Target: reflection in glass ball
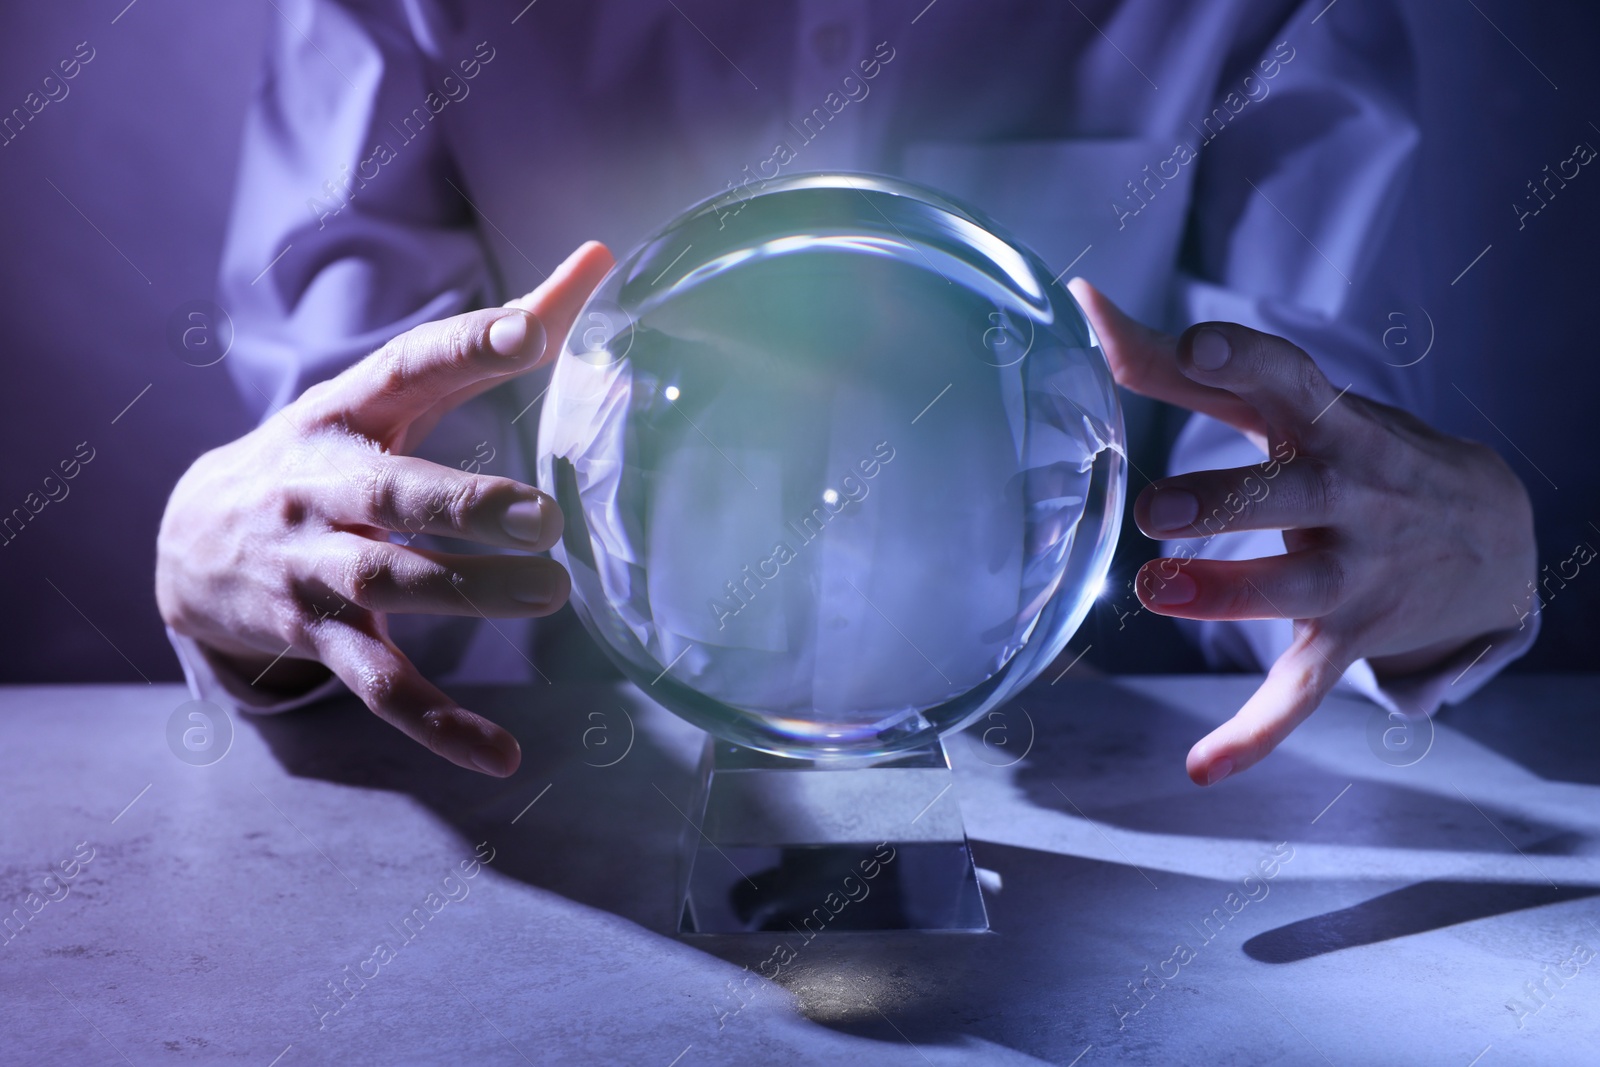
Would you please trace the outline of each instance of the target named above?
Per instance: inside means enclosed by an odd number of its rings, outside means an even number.
[[[664,706],[719,737],[770,753],[812,759],[875,758],[920,747],[968,723],[1030,682],[1063,649],[1105,578],[1119,525],[1125,484],[1121,415],[1109,369],[1079,308],[1042,262],[977,214],[916,185],[865,174],[794,175],[696,205],[621,261],[588,301],[558,358],[539,424],[539,484],[561,503],[566,529],[555,556],[572,571],[574,603],[591,633],[628,677]]]

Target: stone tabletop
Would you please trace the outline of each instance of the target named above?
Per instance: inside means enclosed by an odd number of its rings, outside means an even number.
[[[1204,791],[1183,775],[1186,748],[1245,699],[1256,680],[1238,676],[1099,679],[1043,683],[948,744],[957,786],[936,803],[960,805],[986,892],[990,933],[674,936],[677,856],[704,736],[624,686],[462,690],[463,703],[509,726],[524,746],[523,768],[509,781],[489,780],[436,760],[349,700],[276,717],[192,719],[179,686],[13,687],[0,690],[0,981],[5,1007],[0,1062],[305,1064],[310,1063],[618,1063],[686,1067],[714,1063],[1172,1063],[1595,1064],[1600,1052],[1600,682],[1593,677],[1504,677],[1430,724],[1393,721],[1359,699],[1332,699],[1265,765]],[[786,963],[770,981],[762,965],[786,939]]]

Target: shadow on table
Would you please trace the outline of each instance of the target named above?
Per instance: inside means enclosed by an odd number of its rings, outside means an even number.
[[[1344,949],[1363,946],[1501,914],[1599,895],[1600,887],[1559,887],[1543,884],[1476,883],[1440,880],[1416,883],[1341,910],[1309,918],[1262,933],[1245,942],[1242,949],[1251,959],[1272,964],[1292,963]]]
[[[456,830],[469,845],[488,839],[497,850],[496,871],[585,905],[607,911],[661,934],[675,929],[673,892],[680,835],[696,781],[694,772],[702,734],[608,685],[565,685],[557,687],[454,687],[453,697],[509,729],[522,745],[523,763],[512,779],[497,780],[450,765],[377,718],[351,696],[283,715],[244,718],[260,733],[281,765],[294,776],[409,794]]]
[[[1050,1061],[1066,1062],[1080,1050],[1098,1024],[1116,1021],[1109,1011],[1091,1023],[1066,1006],[1109,1003],[1139,971],[1124,942],[1109,942],[1100,928],[1113,909],[1137,925],[1138,911],[1127,907],[1140,877],[1121,865],[1036,850],[974,842],[975,861],[998,875],[1005,888],[987,900],[993,929],[985,934],[895,932],[805,936],[777,933],[691,938],[690,945],[757,974],[781,944],[794,953],[776,977],[806,1018],[835,1030],[897,1046],[972,1048],[975,1042],[987,1042]],[[735,982],[722,1007],[733,1010],[726,1027],[742,1025],[739,987]]]
[[[471,842],[493,841],[502,873],[669,937],[675,928],[677,862],[702,734],[640,698],[608,685],[462,690],[457,697],[512,730],[524,748],[523,768],[508,782],[489,779],[444,763],[348,699],[302,713],[249,719],[285,768],[294,775],[411,794]],[[999,873],[1005,888],[989,901],[994,930],[988,934],[847,933],[787,938],[796,960],[777,977],[809,1020],[886,1043],[960,1046],[977,1038],[1052,1060],[1090,1040],[1112,1047],[1121,1039],[1110,1008],[1099,1022],[1072,1017],[1057,1005],[1112,1002],[1145,963],[1132,949],[1154,924],[1176,926],[1195,907],[1212,908],[1219,883],[1202,878],[978,841],[972,846],[978,864]],[[1580,834],[1451,797],[1362,778],[1345,793],[1350,777],[1283,752],[1234,782],[1200,791],[1183,777],[1183,755],[1205,727],[1193,715],[1109,682],[1082,681],[1049,693],[1027,692],[1015,705],[1029,707],[1035,742],[1015,770],[1015,787],[1040,808],[1130,829],[1191,838],[1197,851],[1220,839],[1504,852],[1501,830],[1531,851],[1566,853],[1586,846]],[[1256,961],[1287,962],[1598,892],[1525,886],[1424,883],[1256,936],[1243,951]],[[756,972],[785,935],[761,934],[684,939],[697,950]],[[1156,922],[1156,907],[1182,910]]]
[[[1183,770],[1187,751],[1210,727],[1192,714],[1106,680],[1080,681],[1069,706],[1032,713],[1037,737],[1027,759],[1017,766],[1016,785],[1038,807],[1135,831],[1192,836],[1200,842],[1217,838],[1268,841],[1311,839],[1326,845],[1435,850],[1504,852],[1507,838],[1526,850],[1558,856],[1584,850],[1593,844],[1570,827],[1539,821],[1481,800],[1475,805],[1462,796],[1366,778],[1307,761],[1292,751],[1280,750],[1238,778],[1203,790],[1191,784]],[[1037,686],[1012,705],[1043,705]],[[1364,730],[1365,723],[1352,718],[1351,729]],[[1373,770],[1386,770],[1373,755]],[[973,730],[955,743],[976,738]]]
[[[1598,689],[1594,675],[1514,675],[1483,690],[1467,703],[1442,708],[1437,719],[1544,780],[1600,786],[1600,759],[1594,758],[1600,742],[1600,717],[1595,716],[1593,693]],[[1590,693],[1587,705],[1573,700],[1577,692]]]

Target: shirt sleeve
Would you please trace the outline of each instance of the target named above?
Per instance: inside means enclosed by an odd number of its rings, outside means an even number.
[[[278,0],[265,70],[246,120],[238,177],[221,270],[218,299],[233,321],[234,339],[225,361],[246,405],[260,420],[270,419],[311,385],[336,375],[408,328],[498,300],[479,232],[447,148],[443,69],[429,56],[427,27],[411,24],[419,5],[362,0]],[[479,462],[492,453],[511,463],[520,452],[507,444],[506,420],[494,415],[502,401],[492,393],[474,399],[442,420],[416,454],[453,468]],[[343,690],[337,679],[289,701],[270,701],[207,654],[197,643],[168,631],[192,691],[225,706],[260,712],[287,710]],[[458,666],[475,620],[392,616],[390,633],[421,669],[439,677]],[[526,620],[505,620],[497,629],[513,646],[526,643]],[[485,472],[523,478],[522,470],[490,469]],[[420,539],[452,552],[470,548]]]
[[[1414,61],[1407,31],[1396,10],[1383,3],[1329,7],[1318,1],[1301,7],[1247,72],[1232,70],[1202,128],[1195,130],[1200,167],[1172,313],[1179,324],[1210,320],[1233,321],[1288,338],[1310,353],[1333,384],[1428,418],[1432,415],[1438,363],[1392,353],[1384,346],[1385,286],[1407,287],[1404,255],[1375,272],[1375,263],[1395,249],[1390,241],[1420,138],[1415,111]],[[1535,624],[1486,635],[1447,663],[1416,675],[1379,680],[1366,660],[1351,665],[1340,682],[1391,710],[1418,716],[1465,698],[1531,646],[1539,627]],[[1288,620],[1181,622],[1214,665],[1264,671],[1290,645],[1293,626]],[[1238,432],[1211,418],[1196,414],[1183,426],[1170,457],[1172,474],[1245,466],[1267,458]],[[1249,531],[1167,543],[1169,554],[1238,560],[1281,554],[1285,547],[1278,531]]]
[[[198,642],[167,627],[167,635],[179,659],[187,686],[195,699],[208,701],[231,711],[270,714],[293,710],[345,692],[347,688],[336,676],[300,694],[285,698],[259,689],[224,663],[214,660]]]
[[[480,305],[490,288],[485,255],[445,144],[444,119],[432,110],[444,99],[431,84],[436,74],[397,4],[363,4],[330,0],[285,0],[261,86],[246,123],[241,163],[220,280],[221,302],[235,321],[235,339],[227,363],[246,402],[262,417],[296,398],[310,385],[336,374],[406,329]]]

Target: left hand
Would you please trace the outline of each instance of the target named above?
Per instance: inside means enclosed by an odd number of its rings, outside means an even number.
[[[1156,613],[1200,620],[1292,619],[1295,638],[1236,716],[1192,746],[1186,769],[1196,784],[1211,784],[1259,762],[1312,713],[1352,663],[1366,658],[1381,677],[1435,667],[1487,633],[1508,629],[1537,569],[1531,505],[1523,484],[1493,449],[1440,433],[1405,411],[1338,389],[1305,352],[1287,340],[1227,322],[1200,323],[1176,338],[1136,323],[1081,278],[1069,287],[1094,324],[1117,382],[1135,392],[1219,419],[1239,430],[1278,461],[1274,464],[1183,475],[1155,481],[1138,496],[1133,512],[1140,529],[1153,538],[1203,537],[1219,531],[1282,530],[1286,554],[1251,560],[1157,559],[1145,564],[1135,581],[1140,601]]]

